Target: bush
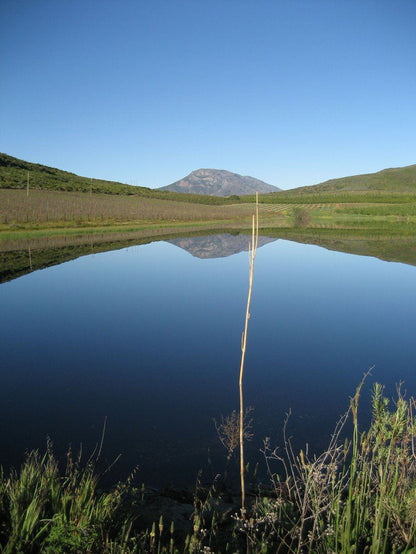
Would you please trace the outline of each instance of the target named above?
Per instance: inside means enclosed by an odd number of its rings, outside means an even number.
[[[294,218],[294,226],[297,227],[307,227],[309,224],[311,219],[310,212],[304,208],[298,207],[299,208],[294,208],[293,212]]]

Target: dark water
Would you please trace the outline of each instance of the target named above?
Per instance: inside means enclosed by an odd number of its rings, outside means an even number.
[[[206,464],[209,449],[215,461],[221,452],[212,419],[229,413],[238,406],[238,376],[241,338],[248,284],[248,257],[244,252],[225,258],[200,259],[170,243],[157,243],[89,256],[31,274],[0,286],[0,426],[1,464],[20,464],[26,449],[44,448],[48,435],[61,455],[71,442],[75,451],[81,443],[85,453],[90,453],[99,439],[105,416],[107,425],[102,461],[110,463],[119,452],[123,455],[112,472],[117,479],[139,465],[139,479],[154,485],[193,483],[198,470]],[[256,439],[251,446],[251,456],[255,456],[264,436],[270,436],[272,444],[279,444],[285,412],[292,411],[289,429],[299,445],[308,440],[314,449],[322,446],[367,368],[375,366],[364,393],[362,416],[365,420],[371,384],[376,380],[386,385],[387,394],[394,394],[396,382],[403,381],[409,395],[416,393],[416,267],[334,252],[277,239],[258,250],[245,371],[246,403],[252,405]]]

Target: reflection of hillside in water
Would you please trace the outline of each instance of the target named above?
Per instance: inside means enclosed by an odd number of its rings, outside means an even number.
[[[160,241],[168,242],[186,250],[193,256],[204,259],[230,256],[237,253],[248,250],[250,235],[240,234],[233,235],[227,234],[189,236],[178,238],[176,234],[162,234],[158,236],[138,237],[136,232],[131,234],[127,233],[111,234],[105,237],[90,236],[74,237],[58,237],[11,241],[0,241],[0,284],[40,269],[67,262],[82,256]],[[314,229],[300,231],[285,229],[267,229],[268,236],[259,236],[259,247],[276,240],[281,239],[319,246],[331,250],[363,256],[372,256],[386,261],[399,262],[416,266],[416,237],[412,235],[383,237],[367,235],[363,232],[361,237],[348,231],[322,229],[318,235]]]
[[[131,237],[126,232],[117,235],[100,238],[95,236],[71,237],[58,237],[54,238],[14,241],[0,243],[0,284],[32,272],[38,270],[73,260],[79,257],[159,241],[170,242],[188,250],[188,244],[191,254],[203,258],[228,256],[248,249],[249,235],[234,235],[225,234],[205,236],[179,238],[174,234],[162,234],[154,236],[139,238],[135,232]],[[259,247],[277,238],[259,237]],[[193,249],[192,243],[196,243]],[[197,254],[202,251],[202,255]]]
[[[236,235],[224,234],[219,235],[205,236],[189,238],[181,238],[170,240],[168,242],[189,252],[192,256],[204,259],[225,257],[245,251],[248,251],[249,246],[250,236],[242,234]],[[258,243],[258,248],[277,240],[277,238],[259,236]]]

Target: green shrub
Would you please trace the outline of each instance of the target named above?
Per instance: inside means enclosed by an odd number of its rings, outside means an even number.
[[[294,226],[297,227],[307,227],[311,221],[311,217],[310,213],[307,209],[300,207],[298,207],[293,209],[294,222]]]

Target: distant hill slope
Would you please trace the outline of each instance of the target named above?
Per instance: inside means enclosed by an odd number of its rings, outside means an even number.
[[[93,179],[76,175],[70,172],[40,164],[25,161],[0,152],[0,188],[25,188],[27,184],[27,179],[29,174],[29,184],[30,188],[53,190],[72,191],[88,192],[92,188],[94,192],[100,192],[114,194],[142,194],[146,195],[151,191],[145,187],[136,187],[122,183],[98,179]]]
[[[178,181],[167,186],[162,187],[158,190],[164,190],[191,194],[221,196],[242,195],[249,195],[256,192],[263,193],[276,192],[280,190],[276,187],[255,178],[241,175],[224,170],[210,169],[199,169],[192,172],[186,177]]]
[[[399,168],[393,168],[385,169],[375,173],[365,174],[329,180],[320,184],[292,189],[287,192],[328,192],[371,191],[408,192],[416,192],[416,165],[412,165]]]
[[[236,203],[234,199],[209,196],[189,195],[138,186],[134,186],[117,182],[79,176],[73,173],[44,165],[22,160],[0,152],[0,188],[11,189],[26,189],[28,176],[30,189],[62,191],[71,192],[98,193],[113,195],[131,195],[164,200],[213,205]]]

